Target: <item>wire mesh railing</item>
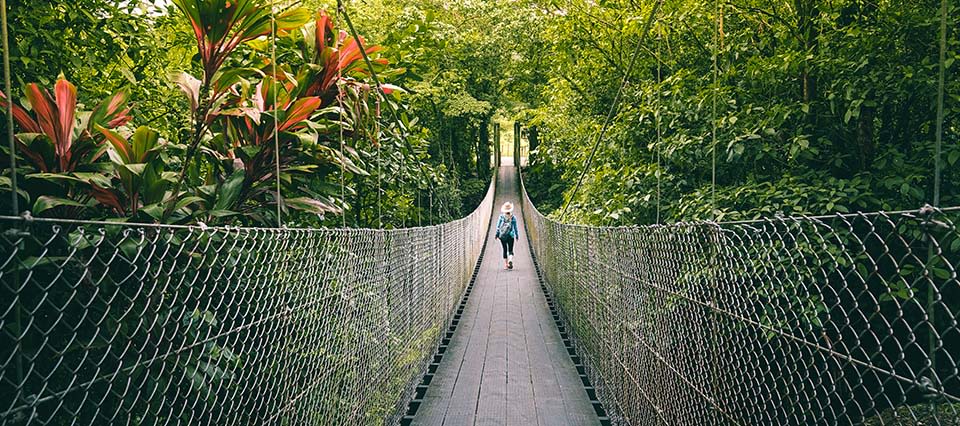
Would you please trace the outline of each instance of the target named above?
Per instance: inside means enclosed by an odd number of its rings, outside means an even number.
[[[960,254],[960,209],[924,209],[914,212],[854,214],[819,217],[783,218],[733,223],[694,223],[633,227],[594,227],[558,223],[538,213],[524,190],[525,216],[531,247],[565,321],[574,334],[575,346],[603,403],[617,423],[633,425],[960,425],[960,327],[960,285],[956,276]]]
[[[441,225],[400,230],[219,228],[136,225],[0,217],[0,425],[62,424],[207,424],[230,425],[267,424],[396,424],[464,290],[481,251],[492,210],[494,183],[481,204],[469,217]]]

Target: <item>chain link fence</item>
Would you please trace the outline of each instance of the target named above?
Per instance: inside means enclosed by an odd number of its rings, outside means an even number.
[[[915,212],[850,214],[821,217],[778,218],[738,223],[695,223],[634,227],[593,227],[557,223],[539,213],[524,192],[524,207],[531,246],[591,378],[616,423],[640,425],[960,425],[960,327],[960,286],[956,277],[960,251],[960,209],[925,209]]]
[[[437,226],[396,230],[214,228],[136,225],[0,217],[0,425],[203,424],[234,425],[269,424],[397,424],[420,375],[424,372],[478,259],[492,211],[493,182],[479,208],[464,219]]]

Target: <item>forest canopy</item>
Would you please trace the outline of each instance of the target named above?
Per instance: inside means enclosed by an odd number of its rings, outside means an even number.
[[[705,219],[726,220],[853,211],[915,209],[934,200],[940,57],[941,1],[786,0],[662,1],[647,35],[642,30],[657,1],[347,1],[341,14],[331,1],[278,2],[271,12],[269,1],[178,0],[174,1],[84,0],[10,1],[12,103],[25,111],[15,125],[21,209],[38,216],[178,223],[275,224],[279,214],[289,224],[394,227],[440,222],[462,216],[477,206],[490,177],[493,130],[520,122],[531,153],[525,181],[537,206],[556,217],[569,201],[565,220],[597,224],[638,224]],[[960,99],[956,60],[960,56],[955,5],[947,5],[939,205],[957,205]],[[207,16],[190,10],[243,5],[261,21],[250,28],[237,21],[215,30],[245,34],[220,57],[205,52],[214,36],[193,31]],[[75,122],[66,129],[35,132],[30,123],[44,120],[34,104],[42,101],[67,109]],[[622,95],[602,140],[596,140],[622,83]],[[5,162],[0,188],[11,189],[9,164]],[[344,18],[350,17],[362,42],[356,44]],[[76,97],[75,104],[63,105],[60,92]],[[379,89],[368,67],[373,66],[385,90]],[[596,141],[596,159],[583,172]],[[352,49],[345,61],[325,62]],[[140,154],[125,158],[124,145]],[[360,43],[369,55],[369,65],[359,52]],[[10,212],[9,195],[0,207]]]

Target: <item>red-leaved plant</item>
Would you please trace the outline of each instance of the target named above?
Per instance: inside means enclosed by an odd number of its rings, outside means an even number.
[[[104,152],[103,137],[95,128],[99,126],[110,129],[123,125],[130,121],[129,109],[126,105],[127,94],[121,91],[102,102],[86,117],[77,113],[77,104],[76,87],[62,77],[55,83],[53,96],[45,89],[34,83],[28,84],[23,92],[30,105],[32,113],[14,102],[12,106],[14,119],[21,130],[15,140],[21,154],[28,159],[42,173],[67,173],[75,171],[79,165],[94,163]],[[0,91],[0,106],[6,108],[6,96]]]
[[[268,35],[275,30],[278,34],[301,26],[311,18],[309,12],[301,8],[286,9],[272,18],[270,5],[262,0],[173,0],[174,4],[180,9],[189,22],[194,32],[204,74],[198,79],[185,73],[175,77],[175,81],[190,99],[194,124],[194,132],[183,161],[182,170],[167,207],[162,217],[166,219],[176,206],[175,201],[196,152],[218,110],[218,104],[233,85],[252,70],[241,68],[221,69],[226,59],[243,43]]]
[[[106,178],[99,173],[97,164],[107,148],[99,128],[111,129],[124,125],[131,120],[125,92],[118,92],[99,104],[90,112],[77,111],[77,90],[73,84],[62,77],[55,83],[53,94],[33,82],[24,88],[25,98],[30,107],[30,111],[13,101],[11,106],[18,131],[15,138],[17,150],[37,172],[26,175],[29,179],[48,183],[32,203],[31,210],[35,215],[56,207],[68,209],[60,214],[71,215],[85,206],[92,195],[96,199],[97,182],[103,183]],[[7,97],[0,91],[0,107],[7,108]]]

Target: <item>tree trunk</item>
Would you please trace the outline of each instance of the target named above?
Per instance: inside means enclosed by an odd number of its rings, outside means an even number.
[[[819,47],[819,29],[816,23],[819,18],[820,12],[816,4],[816,0],[795,0],[795,8],[797,12],[797,27],[804,52],[816,55]],[[800,89],[803,102],[808,104],[816,100],[817,87],[817,83],[815,79],[811,74],[811,70],[809,65],[805,63],[801,72],[800,81]]]
[[[532,155],[532,152],[537,148],[539,143],[538,138],[538,130],[537,126],[533,125],[528,128],[528,141],[529,147],[528,156]]]
[[[489,178],[490,168],[491,170],[490,157],[490,137],[489,133],[490,117],[486,116],[481,122],[479,129],[479,137],[477,161],[478,175],[480,178],[485,179]]]

